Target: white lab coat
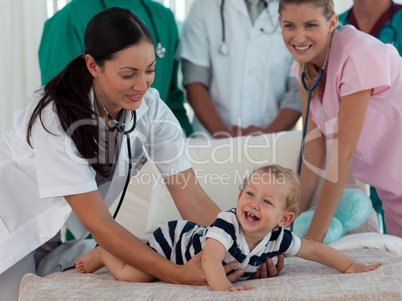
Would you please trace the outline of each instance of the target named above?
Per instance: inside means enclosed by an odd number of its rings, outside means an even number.
[[[178,58],[185,59],[196,65],[210,68],[212,75],[209,90],[211,98],[219,115],[229,129],[234,124],[244,127],[251,125],[265,127],[269,125],[277,115],[279,110],[279,99],[286,90],[286,82],[291,73],[292,57],[284,45],[278,20],[278,1],[269,1],[268,8],[263,10],[253,26],[250,19],[245,0],[226,0],[224,7],[225,37],[230,52],[226,56],[219,53],[218,49],[222,43],[222,20],[220,14],[221,0],[195,0],[184,24],[177,54]],[[194,131],[205,131],[197,120],[194,120]]]
[[[59,120],[51,105],[48,105],[42,115],[46,127],[53,135],[45,131],[38,120],[34,126],[32,138],[33,148],[26,143],[26,129],[31,110],[42,92],[35,95],[28,108],[16,113],[14,117],[14,126],[4,135],[0,137],[0,244],[0,274],[54,236],[66,222],[75,237],[84,237],[89,233],[78,220],[65,200],[63,196],[93,191],[98,189],[95,179],[95,172],[85,159],[81,158],[73,142],[61,127]],[[172,113],[159,97],[159,93],[151,88],[144,97],[141,107],[137,111],[137,123],[136,130],[130,133],[133,160],[143,155],[143,146],[154,161],[162,175],[168,176],[192,167],[185,153],[181,127]],[[101,185],[99,190],[108,208],[123,190],[128,168],[128,160],[126,139],[122,137],[120,151],[112,181]],[[129,120],[131,116],[128,112],[125,120]],[[90,95],[93,104],[93,91]],[[128,123],[126,130],[132,126]]]

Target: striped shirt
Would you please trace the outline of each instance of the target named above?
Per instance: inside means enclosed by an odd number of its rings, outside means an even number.
[[[177,264],[183,264],[190,260],[194,255],[201,251],[205,244],[207,238],[212,238],[217,240],[225,247],[226,251],[223,264],[235,261],[239,263],[236,269],[242,268],[244,273],[240,280],[245,280],[250,278],[254,273],[258,271],[260,265],[268,259],[281,254],[292,256],[296,255],[300,248],[301,240],[286,228],[277,227],[267,234],[254,249],[250,252],[235,212],[235,208],[225,212],[221,212],[215,221],[211,226],[207,227],[200,226],[190,221],[171,221],[157,229],[147,244],[162,256]]]

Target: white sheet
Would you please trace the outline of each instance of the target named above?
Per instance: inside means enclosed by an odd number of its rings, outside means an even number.
[[[402,238],[390,235],[371,232],[363,233],[351,234],[343,237],[339,240],[329,245],[332,247],[339,250],[354,249],[362,249],[366,248],[375,249],[381,249],[389,252],[393,254],[398,256],[402,256]]]

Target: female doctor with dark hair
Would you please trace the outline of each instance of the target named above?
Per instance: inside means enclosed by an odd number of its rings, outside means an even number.
[[[90,21],[86,29],[84,54],[71,61],[67,67],[34,95],[27,109],[15,113],[14,126],[4,135],[0,137],[0,189],[1,193],[0,228],[0,300],[16,300],[21,279],[28,272],[34,273],[41,258],[38,250],[45,245],[48,250],[60,244],[59,235],[60,228],[66,223],[75,237],[86,237],[89,231],[97,243],[109,252],[133,266],[169,283],[206,284],[199,257],[184,265],[176,265],[157,254],[113,219],[108,208],[122,191],[128,170],[128,161],[134,161],[143,155],[142,146],[146,149],[164,177],[169,190],[182,217],[203,225],[209,225],[216,217],[220,210],[203,191],[196,179],[190,163],[185,154],[180,127],[176,119],[160,98],[157,91],[149,88],[153,81],[155,70],[155,52],[151,35],[141,19],[129,10],[118,8],[110,8],[99,13]],[[238,279],[241,274],[240,269],[230,276],[231,281]],[[276,268],[269,265],[267,274],[276,273]],[[227,271],[231,270],[235,264],[227,264]]]

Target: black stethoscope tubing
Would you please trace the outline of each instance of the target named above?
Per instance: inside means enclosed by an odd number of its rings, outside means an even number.
[[[129,130],[124,130],[125,124],[118,122],[108,111],[98,95],[95,89],[93,89],[96,97],[106,114],[108,118],[118,132],[126,136],[127,141],[127,151],[129,160],[128,171],[125,184],[119,201],[113,216],[114,220],[115,219],[119,211],[124,199],[128,186],[129,182],[131,178],[132,164],[131,145],[130,140],[130,136],[129,134],[135,130],[137,121],[137,115],[135,110],[131,111],[132,115],[132,125]]]
[[[132,160],[131,147],[130,136],[129,134],[135,130],[137,122],[137,117],[136,110],[132,111],[132,125],[129,130],[124,130],[125,124],[119,122],[109,113],[101,100],[94,89],[95,95],[101,104],[108,118],[113,124],[118,132],[126,136],[127,150],[128,157],[129,161],[128,166],[128,170],[125,183],[120,199],[113,215],[113,219],[117,219],[116,218],[124,200],[125,195],[131,178],[131,174],[133,167]],[[70,267],[64,270],[72,269],[76,266]],[[95,247],[99,246],[97,243]]]
[[[220,12],[222,28],[222,42],[225,42],[225,30],[224,13],[224,6],[225,0],[223,0],[221,1]]]
[[[129,135],[136,127],[137,117],[135,109],[133,112],[132,110],[133,116],[133,122],[131,127],[129,130],[125,131],[120,128],[115,126],[116,130],[126,136],[127,150],[129,162],[128,165],[128,170],[125,184],[120,199],[113,215],[113,219],[115,219],[116,218],[124,199],[129,183],[131,178],[132,166],[132,159],[131,148],[130,135]]]
[[[227,55],[229,52],[229,48],[226,42],[225,20],[224,15],[224,8],[225,0],[221,0],[220,8],[221,28],[222,32],[221,45],[220,45],[218,50],[220,54],[225,55]],[[279,25],[279,21],[277,24],[271,32],[267,32],[262,28],[261,27],[260,31],[266,34],[270,34],[274,33],[277,29]],[[266,8],[267,10],[269,5],[269,3]],[[273,23],[271,18],[271,24]]]
[[[113,215],[113,219],[116,219],[118,213],[120,209],[124,199],[131,177],[132,167],[132,163],[131,156],[132,158],[131,152],[130,137],[128,133],[126,134],[125,134],[127,141],[126,140],[127,146],[128,157],[129,159],[128,170],[126,179],[125,183],[120,199]],[[132,124],[135,124],[135,120],[134,123]]]
[[[125,131],[119,126],[118,128],[114,122],[118,123],[114,118],[110,119],[109,116],[110,114],[107,113],[109,119],[115,126],[116,130],[120,133],[125,135],[126,136],[127,150],[129,160],[128,166],[128,170],[125,183],[120,199],[113,215],[113,219],[117,219],[116,218],[124,200],[125,195],[131,178],[131,174],[133,167],[132,160],[131,147],[130,136],[129,134],[135,129],[137,120],[136,114],[136,110],[132,111],[133,115],[133,122],[131,127],[129,130]],[[97,243],[95,247],[99,246],[98,245]],[[73,268],[74,267],[70,267],[69,269]],[[121,125],[121,123],[118,124]]]

